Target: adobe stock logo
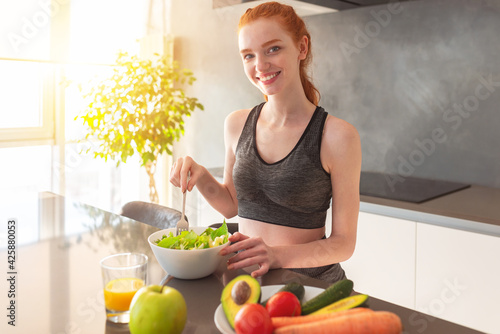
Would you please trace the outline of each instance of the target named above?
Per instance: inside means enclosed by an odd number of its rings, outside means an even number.
[[[434,321],[435,318],[425,316],[427,314],[436,317],[440,317],[446,310],[448,306],[456,302],[462,293],[467,290],[467,286],[460,283],[456,277],[452,281],[445,279],[443,280],[444,288],[440,291],[439,296],[437,296],[428,302],[426,306],[418,308],[419,313],[415,312],[410,315],[409,322],[410,326],[414,327],[418,327],[417,332],[422,334],[428,327],[430,322]]]
[[[390,176],[386,176],[386,181],[393,192],[395,188],[395,184],[405,181],[405,177],[409,177],[415,173],[417,167],[423,165],[427,158],[434,154],[439,144],[445,143],[448,139],[448,135],[446,130],[446,126],[437,126],[431,132],[430,137],[421,139],[414,139],[415,148],[405,157],[402,155],[398,155],[397,168],[397,175]],[[500,88],[500,81],[495,81],[491,73],[488,77],[481,75],[478,80],[473,93],[466,96],[461,103],[454,103],[449,107],[444,110],[442,118],[443,124],[448,126],[453,131],[457,131],[463,123],[463,121],[467,119],[480,110],[480,103],[488,98]]]
[[[30,40],[32,40],[39,35],[40,31],[44,29],[50,25],[50,18],[53,18],[59,12],[61,5],[67,4],[70,0],[57,0],[53,1],[49,0],[40,0],[38,4],[40,8],[29,18],[23,16],[20,20],[19,30],[16,32],[8,32],[7,37],[15,53],[19,53],[21,46],[28,44]]]

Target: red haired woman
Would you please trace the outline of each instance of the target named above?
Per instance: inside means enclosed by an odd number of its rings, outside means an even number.
[[[358,133],[352,125],[327,113],[323,108],[318,106],[319,94],[308,76],[307,68],[311,60],[311,38],[302,19],[298,17],[292,7],[269,1],[250,9],[240,18],[238,34],[240,54],[247,77],[264,95],[266,101],[250,109],[238,110],[227,116],[225,123],[225,144],[226,152],[223,184],[218,182],[207,170],[189,157],[179,158],[171,170],[170,183],[190,191],[195,186],[211,205],[227,218],[238,216],[238,232],[231,235],[232,244],[223,250],[223,254],[236,253],[228,260],[228,269],[236,269],[257,265],[251,275],[257,277],[274,268],[288,268],[306,275],[331,282],[345,278],[345,274],[339,263],[348,259],[354,251],[356,240],[357,220],[359,209],[359,183],[361,163],[361,151]],[[332,220],[326,222],[327,211],[332,204]],[[331,224],[331,235],[325,236],[326,223]],[[192,175],[188,181],[188,171]]]

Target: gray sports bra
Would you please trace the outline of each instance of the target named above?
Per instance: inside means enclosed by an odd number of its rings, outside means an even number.
[[[238,206],[238,215],[241,217],[279,225],[305,229],[319,228],[325,226],[326,214],[329,207],[332,194],[330,175],[323,169],[320,159],[320,151],[323,129],[327,114],[322,107],[317,107],[307,127],[293,150],[282,160],[270,164],[265,162],[259,155],[256,144],[256,124],[264,103],[251,109],[238,142],[235,154],[235,163],[233,169],[233,180],[237,192]]]

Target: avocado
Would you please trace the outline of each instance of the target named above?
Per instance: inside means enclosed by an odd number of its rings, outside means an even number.
[[[259,282],[254,278],[249,275],[240,275],[229,282],[223,289],[221,297],[221,303],[227,319],[232,328],[234,328],[234,320],[237,313],[242,307],[244,305],[250,303],[259,303],[261,296],[261,288]]]

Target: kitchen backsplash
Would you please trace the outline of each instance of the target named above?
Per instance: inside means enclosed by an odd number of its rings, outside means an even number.
[[[500,188],[500,18],[500,3],[491,1],[448,0],[444,1],[420,1],[351,10],[306,18],[314,40],[314,78],[322,94],[321,105],[331,113],[347,120],[357,127],[362,141],[364,170],[394,173],[403,177],[412,176],[484,185]]]

